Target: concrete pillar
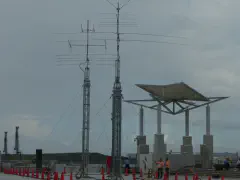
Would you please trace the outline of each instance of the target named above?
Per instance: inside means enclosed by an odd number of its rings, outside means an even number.
[[[189,110],[186,110],[185,113],[185,136],[189,136]]]
[[[161,104],[159,103],[157,107],[157,134],[161,134],[161,131],[162,119]]]
[[[201,156],[202,160],[202,167],[205,168],[211,168],[212,166],[213,150],[213,136],[211,135],[210,126],[210,108],[209,103],[206,107],[206,133],[207,134],[203,135],[203,143],[200,147]]]
[[[149,154],[149,145],[146,144],[146,136],[144,136],[144,111],[143,107],[140,107],[139,120],[139,136],[137,136],[137,163],[139,168],[140,166],[140,156],[143,154]]]
[[[210,108],[209,103],[206,107],[206,135],[210,135]]]
[[[143,122],[144,116],[144,111],[142,105],[140,108],[140,112],[139,115],[140,113],[139,120],[139,135],[142,136],[144,135],[144,126]]]
[[[185,165],[188,166],[192,166],[194,163],[193,147],[192,144],[192,138],[189,133],[189,110],[186,110],[185,113],[185,136],[183,136],[183,145],[181,147],[181,152],[182,156],[184,156],[185,161]]]
[[[153,159],[154,161],[158,161],[160,158],[165,159],[166,154],[166,150],[167,148],[165,143],[164,142],[164,134],[162,134],[162,113],[161,104],[159,103],[157,107],[157,131],[155,135],[154,136],[153,155]]]

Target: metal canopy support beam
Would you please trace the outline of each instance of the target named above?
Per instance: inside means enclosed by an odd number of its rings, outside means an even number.
[[[181,101],[172,100],[171,102],[167,101],[164,101],[157,97],[151,96],[155,99],[151,100],[126,100],[124,101],[135,105],[136,105],[155,110],[157,110],[157,109],[158,104],[161,104],[161,106],[166,110],[161,109],[161,113],[162,112],[169,114],[175,115],[180,114],[186,111],[187,110],[191,110],[196,109],[200,107],[214,103],[227,98],[229,97],[211,97],[207,98],[210,100],[207,102],[199,102],[198,104],[193,102]],[[167,104],[171,104],[169,103],[176,103],[181,109],[175,112],[174,111],[174,107],[172,111],[168,106],[167,108]],[[143,102],[146,101],[150,101],[159,103],[156,105],[150,106],[139,103],[137,102]],[[184,107],[184,106],[179,103],[187,104],[188,105]]]
[[[133,101],[129,100],[127,100],[123,101],[134,105],[135,105],[144,107],[149,109],[156,110],[157,110],[156,106],[157,108],[157,105],[152,106],[148,106],[143,104],[137,103]],[[168,114],[172,114],[168,112],[169,111],[161,110],[163,112]]]

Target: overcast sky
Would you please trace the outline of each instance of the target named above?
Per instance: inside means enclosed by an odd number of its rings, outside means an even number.
[[[77,66],[58,66],[56,55],[70,53],[67,43],[56,41],[77,40],[85,40],[85,34],[53,34],[61,32],[69,33],[80,32],[82,23],[84,29],[88,18],[94,26],[96,31],[117,31],[115,26],[105,27],[101,26],[102,22],[115,22],[115,9],[104,0],[43,0],[39,1],[25,0],[0,0],[0,57],[1,61],[0,72],[1,89],[0,94],[0,148],[3,149],[4,131],[8,131],[9,139],[8,149],[11,154],[13,149],[15,125],[20,126],[20,147],[23,153],[33,153],[36,148],[43,148],[43,152],[81,152],[82,100],[82,92],[83,74]],[[240,83],[239,61],[240,49],[239,0],[133,0],[121,10],[121,21],[137,26],[122,26],[119,31],[123,32],[159,34],[186,38],[155,37],[151,36],[126,35],[120,36],[124,40],[136,40],[173,42],[178,44],[131,42],[123,41],[120,46],[121,56],[121,78],[124,99],[141,99],[148,98],[148,94],[133,85],[137,83],[154,84],[166,84],[183,81],[207,96],[232,96],[228,99],[211,105],[211,131],[214,136],[215,151],[221,152],[226,151],[237,152],[240,148],[238,142],[240,123],[239,117]],[[111,149],[111,102],[110,98],[114,79],[114,67],[108,64],[113,62],[101,62],[101,67],[96,60],[101,56],[91,56],[91,85],[91,117],[90,151],[109,154]],[[136,151],[136,145],[133,140],[138,133],[138,107],[123,103],[123,138],[122,153],[132,153]],[[184,115],[172,116],[163,114],[163,130],[168,147],[179,153],[184,133]],[[190,112],[190,133],[193,137],[194,150],[199,151],[205,131],[205,107]],[[145,109],[145,133],[147,137],[147,142],[152,150],[153,136],[156,131],[156,112]],[[107,51],[101,47],[90,48],[90,53],[99,53],[116,54],[116,42],[109,40],[107,44]],[[100,44],[104,42],[95,40],[104,38],[111,39],[116,37],[111,34],[92,34],[91,39],[91,44]],[[81,59],[84,59],[84,47],[73,47],[72,54],[82,54]],[[80,44],[85,42],[75,41]]]

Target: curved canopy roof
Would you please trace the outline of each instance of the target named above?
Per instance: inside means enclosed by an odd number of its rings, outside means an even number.
[[[209,99],[191,87],[186,84],[182,82],[181,83],[177,83],[166,85],[151,85],[141,84],[137,84],[135,85],[142,89],[154,96],[161,99],[161,100],[168,101],[179,101],[183,100],[200,101],[209,101]]]

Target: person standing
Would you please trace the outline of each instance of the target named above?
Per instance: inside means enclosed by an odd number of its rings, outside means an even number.
[[[165,165],[165,172],[167,176],[168,178],[169,176],[170,162],[168,158],[166,158]]]
[[[158,179],[161,179],[163,176],[163,171],[164,163],[162,159],[160,157],[160,160],[156,162],[158,175]]]
[[[125,166],[125,171],[126,169],[130,170],[130,163],[128,158],[126,158],[124,162]]]

